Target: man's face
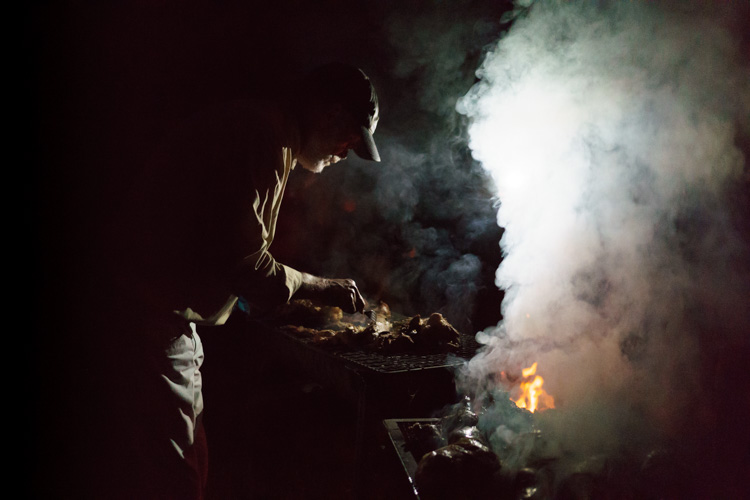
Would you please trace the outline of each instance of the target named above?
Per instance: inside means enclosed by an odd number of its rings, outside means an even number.
[[[353,126],[342,118],[340,113],[328,113],[316,122],[307,133],[307,138],[297,156],[298,163],[305,169],[318,174],[323,171],[325,167],[346,159],[349,149],[354,148],[360,139],[358,133],[352,132]]]
[[[355,146],[358,138],[355,134],[345,138],[337,138],[325,137],[325,134],[314,134],[297,156],[298,161],[305,169],[315,173],[321,173],[325,167],[340,161],[346,159],[349,149]]]

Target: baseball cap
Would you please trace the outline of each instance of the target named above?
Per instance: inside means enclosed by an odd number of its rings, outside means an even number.
[[[380,156],[373,137],[379,118],[379,108],[378,97],[370,79],[360,68],[344,63],[330,63],[315,69],[308,75],[307,82],[311,91],[315,92],[323,99],[340,104],[350,113],[358,128],[357,132],[361,139],[352,150],[362,159],[379,162]]]

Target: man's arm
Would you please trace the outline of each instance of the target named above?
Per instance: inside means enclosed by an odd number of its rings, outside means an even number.
[[[269,250],[269,243],[264,236],[275,232],[276,213],[270,214],[283,190],[279,188],[284,184],[282,171],[262,170],[253,172],[250,182],[245,184],[256,186],[253,196],[246,198],[245,205],[236,211],[244,216],[237,226],[242,229],[236,233],[238,249],[254,250],[243,257],[232,273],[235,293],[242,296],[250,302],[260,306],[273,306],[287,302],[292,299],[307,299],[322,305],[336,306],[349,313],[364,311],[365,303],[354,281],[350,279],[328,279],[300,272],[275,260]],[[274,160],[282,165],[286,158],[279,157]]]
[[[292,160],[290,150],[284,147],[273,119],[250,120],[249,126],[237,137],[237,142],[244,145],[248,154],[244,157],[240,156],[232,163],[235,169],[223,185],[228,192],[221,204],[230,208],[225,216],[232,221],[224,232],[228,238],[227,248],[237,250],[228,260],[236,262],[230,271],[232,286],[234,293],[261,307],[278,305],[287,302],[293,298],[310,300],[320,304],[337,306],[348,312],[363,311],[365,303],[353,280],[322,278],[298,271],[275,260],[269,250],[272,241],[281,200]],[[243,127],[236,127],[229,133],[234,133]],[[249,166],[246,162],[249,157],[252,162]]]
[[[301,273],[302,282],[298,290],[294,293],[293,298],[298,299],[308,299],[314,302],[332,306],[336,306],[348,313],[362,312],[365,308],[366,303],[359,291],[354,280],[348,279],[330,279],[318,277],[305,273]]]

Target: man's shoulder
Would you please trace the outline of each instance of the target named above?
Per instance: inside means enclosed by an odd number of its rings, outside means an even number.
[[[263,146],[276,148],[284,146],[291,146],[294,141],[294,132],[288,125],[288,121],[281,107],[273,101],[247,98],[224,103],[220,112],[225,118],[228,124],[236,128],[236,132],[243,134],[244,139],[259,146]]]

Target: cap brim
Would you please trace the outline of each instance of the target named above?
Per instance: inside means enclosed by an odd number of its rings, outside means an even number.
[[[352,149],[360,158],[371,161],[380,162],[380,157],[371,132],[366,127],[362,126],[361,129],[361,141]]]

